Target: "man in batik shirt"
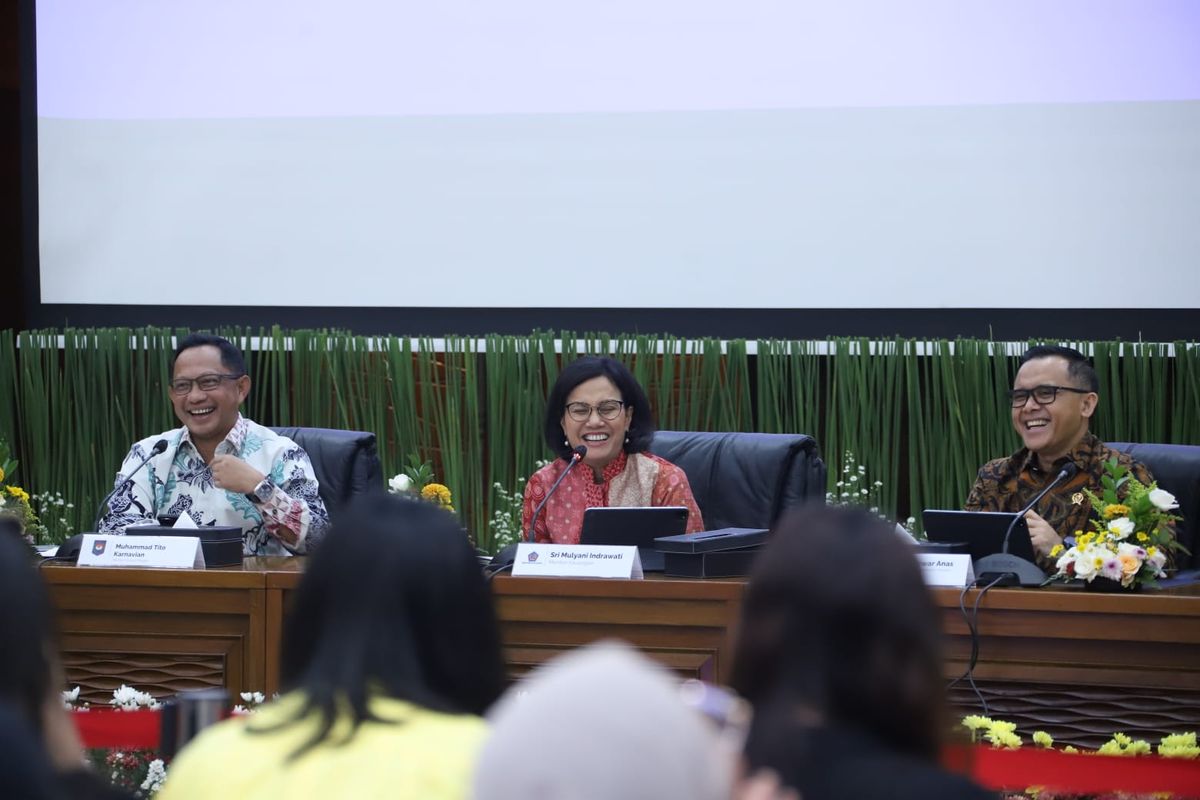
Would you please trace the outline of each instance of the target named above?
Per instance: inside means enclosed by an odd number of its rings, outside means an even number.
[[[241,416],[239,408],[249,392],[250,382],[241,352],[225,338],[195,333],[185,338],[176,348],[169,391],[175,413],[184,427],[138,441],[127,455],[117,479],[118,486],[151,453],[158,440],[166,440],[166,449],[153,457],[113,498],[99,528],[104,533],[123,533],[130,524],[153,522],[159,517],[188,515],[197,526],[225,525],[243,528],[244,555],[284,555],[309,552],[323,537],[330,523],[308,455],[294,442]]]
[[[1055,479],[1067,463],[1075,463],[1078,473],[1058,485],[1025,515],[1033,547],[1042,568],[1051,568],[1050,550],[1079,531],[1088,531],[1092,509],[1082,490],[1088,488],[1099,495],[1105,462],[1115,457],[1139,481],[1148,485],[1153,479],[1145,465],[1105,446],[1089,429],[1089,422],[1099,402],[1097,375],[1087,359],[1076,349],[1054,346],[1036,346],[1024,352],[1010,395],[1012,424],[1025,445],[1009,457],[989,461],[980,470],[965,507],[969,511],[1018,512]]]

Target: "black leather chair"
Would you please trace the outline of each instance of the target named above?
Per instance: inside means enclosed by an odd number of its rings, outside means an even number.
[[[1183,518],[1177,529],[1178,539],[1192,554],[1177,553],[1176,564],[1180,570],[1200,567],[1200,559],[1196,555],[1197,534],[1200,523],[1200,446],[1163,444],[1108,442],[1108,447],[1128,454],[1148,467],[1159,487],[1175,495],[1180,508],[1175,512]]]
[[[657,431],[649,451],[683,468],[708,530],[732,527],[769,528],[786,508],[812,501],[824,502],[826,489],[826,467],[821,459],[816,441],[807,434],[724,433]]]
[[[319,484],[319,492],[330,514],[334,515],[355,495],[383,491],[382,467],[377,452],[375,434],[368,432],[298,427],[273,427],[273,431],[294,441],[308,453]]]

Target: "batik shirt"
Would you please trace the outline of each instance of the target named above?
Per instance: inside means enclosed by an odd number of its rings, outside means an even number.
[[[186,426],[136,442],[123,462],[116,486],[147,456],[159,439],[167,439],[168,449],[152,458],[112,500],[99,528],[103,533],[123,533],[129,524],[153,522],[161,515],[180,516],[186,513],[197,526],[221,525],[243,528],[244,555],[284,555],[309,552],[324,536],[330,523],[309,457],[295,442],[240,416],[228,435],[217,445],[216,454],[235,455],[265,475],[276,488],[269,502],[254,504],[245,494],[215,487],[211,470],[191,440]]]
[[[1129,469],[1132,477],[1147,485],[1154,480],[1146,466],[1126,454],[1108,448],[1089,432],[1074,449],[1054,463],[1050,471],[1042,470],[1035,454],[1023,447],[1011,456],[990,461],[981,468],[965,505],[967,511],[1018,512],[1036,497],[1058,474],[1069,461],[1079,468],[1076,474],[1053,489],[1033,509],[1062,537],[1090,530],[1091,506],[1083,492],[1086,487],[1099,496],[1103,490],[1101,478],[1105,473],[1105,463],[1115,457],[1119,464]],[[1054,563],[1046,558],[1040,557],[1039,562],[1044,568]]]
[[[627,455],[623,452],[602,470],[602,482],[596,482],[592,469],[583,464],[578,465],[564,480],[546,504],[538,518],[535,533],[535,541],[562,544],[578,544],[581,536],[584,511],[592,507],[685,506],[689,511],[686,531],[690,533],[705,530],[700,511],[692,494],[686,475],[681,468],[651,453]],[[547,496],[549,490],[569,464],[561,457],[535,473],[526,485],[521,530],[528,531],[534,510]]]

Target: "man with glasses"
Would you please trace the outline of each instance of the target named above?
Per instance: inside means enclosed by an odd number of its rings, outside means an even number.
[[[134,475],[111,500],[99,527],[102,532],[121,533],[131,524],[154,523],[160,517],[189,516],[196,526],[225,525],[243,528],[244,555],[284,555],[309,552],[322,538],[330,523],[308,455],[294,442],[241,416],[239,408],[251,389],[242,353],[227,339],[205,334],[191,334],[178,345],[174,355],[169,393],[175,413],[184,426],[134,443],[117,478],[119,486],[126,475]],[[134,473],[159,440],[166,440],[167,448]]]
[[[1031,539],[1042,568],[1053,566],[1048,554],[1054,546],[1088,528],[1091,507],[1082,491],[1086,487],[1099,494],[1105,462],[1115,457],[1138,480],[1148,485],[1153,479],[1145,465],[1107,447],[1089,431],[1089,422],[1099,402],[1097,375],[1085,356],[1073,348],[1057,346],[1034,346],[1024,353],[1010,393],[1012,424],[1025,445],[1009,457],[990,461],[981,468],[965,507],[969,511],[1018,512],[1055,478],[1068,462],[1076,464],[1077,474],[1059,484],[1025,515]]]

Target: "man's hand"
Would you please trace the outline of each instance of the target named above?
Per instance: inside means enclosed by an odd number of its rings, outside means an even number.
[[[214,486],[242,494],[251,493],[266,476],[239,458],[232,455],[216,455],[209,465],[212,471]]]
[[[1052,548],[1061,543],[1062,539],[1048,522],[1035,512],[1030,509],[1025,515],[1032,545],[1035,553],[1040,556],[1048,556]]]

